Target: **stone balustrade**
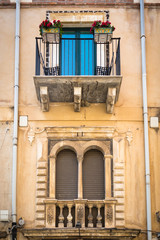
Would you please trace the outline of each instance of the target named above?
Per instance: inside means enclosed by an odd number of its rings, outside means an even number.
[[[72,228],[76,226],[76,223],[81,223],[81,227],[84,228],[114,228],[115,226],[115,214],[116,200],[112,199],[104,200],[84,200],[86,199],[65,200],[47,199],[43,202],[45,202],[46,216],[46,227],[49,228],[62,228],[66,227],[68,228]]]

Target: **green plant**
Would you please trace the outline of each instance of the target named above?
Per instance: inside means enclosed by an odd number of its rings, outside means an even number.
[[[60,21],[61,20],[53,20],[51,23],[50,21],[46,19],[47,20],[43,21],[42,22],[39,26],[40,35],[42,36],[42,30],[43,28],[47,30],[47,29],[54,28],[59,28],[60,30],[60,37],[62,37],[62,33],[63,33],[62,29],[63,25]]]

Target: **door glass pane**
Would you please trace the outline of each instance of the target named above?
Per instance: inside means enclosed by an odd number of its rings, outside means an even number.
[[[81,30],[77,29],[73,31],[66,32],[62,35],[61,48],[61,75],[94,75],[95,69],[95,53],[93,35],[91,35],[88,31],[80,29]]]
[[[80,41],[80,75],[94,75],[94,58],[94,45],[93,36],[91,34],[85,33],[80,33],[80,39],[83,39],[85,40],[81,40]],[[84,38],[87,38],[85,39]]]
[[[75,33],[69,33],[67,34],[63,34],[61,37],[65,39],[61,41],[61,75],[74,75],[76,74],[75,67],[75,51],[76,49],[75,44],[75,40],[71,40],[74,39],[75,39]]]

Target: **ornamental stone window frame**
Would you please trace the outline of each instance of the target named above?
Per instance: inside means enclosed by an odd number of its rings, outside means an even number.
[[[48,184],[50,176],[48,176],[51,169],[49,171],[49,163],[50,157],[56,157],[56,154],[63,149],[69,148],[77,154],[79,158],[84,155],[84,153],[90,149],[96,149],[101,150],[109,164],[109,159],[113,161],[113,167],[112,171],[113,177],[113,184],[112,188],[113,192],[113,197],[107,198],[107,190],[106,191],[106,196],[107,200],[103,200],[105,201],[116,200],[115,219],[115,227],[125,227],[125,159],[126,157],[125,150],[126,152],[130,143],[128,140],[128,131],[120,131],[114,127],[89,127],[81,126],[79,127],[45,127],[45,129],[38,134],[34,135],[36,142],[36,146],[35,144],[37,155],[36,153],[37,165],[36,175],[35,218],[35,227],[46,227],[46,201],[48,201],[52,204],[55,200],[49,193]],[[112,141],[112,155],[110,155],[110,151],[102,147],[108,140]],[[49,152],[49,144],[50,140],[54,140],[54,147]],[[79,190],[79,199],[82,195],[82,190]],[[83,144],[83,148],[79,144]],[[84,201],[82,200],[76,200],[79,201]],[[81,175],[78,176],[81,178]],[[110,192],[109,188],[108,192]]]
[[[103,142],[94,140],[90,140],[92,141],[83,142],[83,140],[80,145],[78,141],[61,141],[57,143],[52,147],[51,152],[49,158],[49,198],[51,198],[55,199],[56,195],[56,191],[55,193],[56,187],[56,159],[57,155],[60,151],[65,149],[69,149],[75,152],[77,157],[78,167],[78,199],[83,199],[83,193],[82,172],[82,165],[84,158],[85,153],[92,149],[96,149],[103,153],[104,159],[104,164],[105,168],[104,172],[105,178],[105,199],[110,198],[112,197],[111,188],[111,166],[112,156],[109,151],[108,147]]]

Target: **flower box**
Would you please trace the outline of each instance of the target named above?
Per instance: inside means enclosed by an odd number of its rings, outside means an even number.
[[[46,28],[42,28],[42,38],[44,42],[51,43],[59,43],[60,41],[60,29],[55,27],[51,27],[47,29]]]
[[[97,43],[110,43],[111,41],[113,29],[112,27],[98,27],[96,28],[95,26],[94,31],[94,41]]]

